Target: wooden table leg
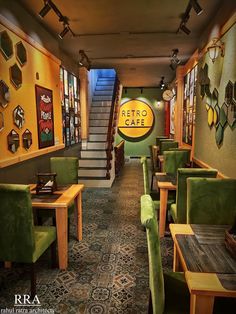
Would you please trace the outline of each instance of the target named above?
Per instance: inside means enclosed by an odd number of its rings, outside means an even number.
[[[159,233],[160,237],[164,237],[165,232],[166,220],[167,203],[168,197],[168,189],[166,189],[160,188],[160,204],[159,221]]]
[[[63,270],[67,268],[68,264],[68,211],[67,207],[63,208],[56,208],[56,220],[57,236],[58,250],[59,268]]]
[[[190,314],[211,314],[213,313],[214,303],[214,296],[199,295],[191,294],[190,299]]]
[[[174,249],[173,260],[173,272],[177,272],[180,271],[181,267],[180,266],[180,262],[178,254],[175,243],[174,245]]]
[[[81,241],[82,239],[82,193],[80,192],[76,198],[76,206],[77,212],[76,210],[77,214],[77,240]]]

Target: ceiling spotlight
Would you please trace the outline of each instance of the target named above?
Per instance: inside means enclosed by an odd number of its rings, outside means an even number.
[[[64,27],[64,28],[60,34],[58,35],[61,40],[69,31],[70,30],[69,25],[65,24]]]
[[[164,89],[165,85],[164,80],[164,76],[162,76],[161,79],[160,84],[160,88],[163,89]]]
[[[190,0],[190,2],[197,15],[200,15],[203,11],[203,10],[199,4],[197,0]]]
[[[173,49],[172,52],[172,58],[177,58],[177,55],[179,51],[178,49]]]
[[[183,32],[188,35],[192,32],[186,27],[185,23],[181,23],[179,29],[183,31]]]
[[[42,18],[44,18],[47,13],[51,10],[51,6],[49,5],[48,1],[44,1],[44,6],[39,13],[39,16]]]

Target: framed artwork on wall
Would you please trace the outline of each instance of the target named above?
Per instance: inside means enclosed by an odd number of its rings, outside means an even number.
[[[195,123],[196,101],[196,92],[197,70],[197,65],[189,72],[188,72],[184,78],[184,91],[183,112],[183,119],[182,134],[182,138],[183,142],[187,144],[192,145],[192,143],[193,127]]]
[[[67,147],[76,144],[80,142],[80,112],[79,89],[79,80],[76,76],[65,69],[61,66],[60,73],[60,79],[61,89],[61,103],[63,103],[62,108],[63,132],[63,141]]]
[[[53,112],[53,99],[52,90],[46,88],[38,85],[35,85],[36,103],[37,109],[37,113],[38,135],[38,142],[39,148],[43,148],[54,145],[54,135]]]

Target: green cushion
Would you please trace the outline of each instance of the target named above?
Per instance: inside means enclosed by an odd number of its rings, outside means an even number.
[[[52,226],[48,227],[44,226],[35,226],[34,229],[35,245],[35,249],[33,253],[33,258],[32,262],[35,262],[44,252],[56,239],[56,228]]]
[[[147,158],[145,157],[141,157],[140,161],[142,165],[143,169],[143,174],[144,190],[144,194],[150,194],[149,176],[148,171]]]
[[[179,145],[177,141],[171,141],[173,140],[166,141],[162,140],[164,141],[160,141],[160,147],[159,151],[160,155],[163,155],[164,151],[166,151],[170,149],[171,148],[178,148],[178,144]]]
[[[234,223],[236,215],[236,179],[223,179],[201,178],[188,178],[187,181],[188,194],[187,199],[187,223],[204,224],[227,224],[231,225]]]
[[[191,153],[191,149],[183,148],[171,148],[168,150],[174,151],[178,151],[185,152],[185,163],[189,165],[190,165]]]
[[[57,184],[60,185],[74,184],[78,183],[78,158],[76,157],[51,157],[50,160],[50,164],[51,172],[53,172],[57,173],[56,180]]]
[[[187,183],[186,181],[188,177],[212,177],[212,178],[217,176],[217,171],[216,169],[196,168],[179,168],[177,172],[177,181],[176,202],[176,212],[175,216],[172,217],[175,222],[180,223],[186,223],[187,221]]]

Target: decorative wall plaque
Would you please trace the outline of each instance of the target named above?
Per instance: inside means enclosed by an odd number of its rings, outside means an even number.
[[[0,50],[6,60],[10,59],[12,57],[13,53],[13,44],[11,39],[6,31],[4,31],[0,33]]]
[[[8,104],[10,100],[10,95],[9,88],[6,83],[2,80],[0,82],[0,105],[5,108]]]
[[[17,150],[19,146],[19,135],[13,128],[10,133],[9,133],[7,137],[8,149],[13,153],[15,153]]]
[[[27,57],[26,50],[22,42],[21,41],[16,44],[16,55],[17,59],[19,62],[22,67],[27,61]]]
[[[27,128],[22,135],[22,138],[23,146],[25,149],[29,149],[32,144],[32,134]]]
[[[24,111],[22,107],[18,105],[14,110],[13,112],[13,116],[14,124],[20,129],[22,128],[25,122]]]
[[[20,69],[16,63],[14,65],[10,67],[10,77],[11,81],[16,89],[20,88],[22,84],[22,73]]]

